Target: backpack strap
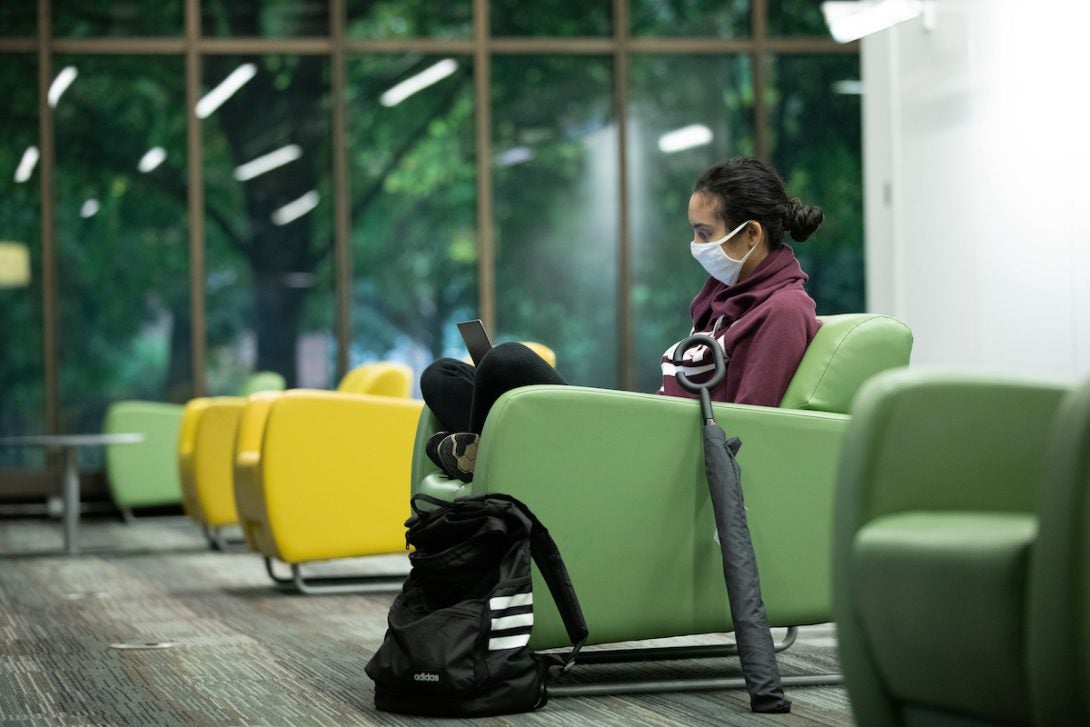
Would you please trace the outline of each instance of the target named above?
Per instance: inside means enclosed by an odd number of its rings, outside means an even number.
[[[573,645],[571,652],[559,662],[562,674],[570,670],[577,655],[587,640],[589,632],[577,595],[559,550],[550,533],[528,506],[513,496],[500,493],[489,493],[486,498],[511,502],[531,524],[530,537],[532,558],[539,568],[561,616],[567,633]]]

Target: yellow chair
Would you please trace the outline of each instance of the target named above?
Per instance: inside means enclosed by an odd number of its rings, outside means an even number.
[[[409,515],[409,487],[414,434],[424,403],[406,398],[413,377],[408,367],[348,376],[355,381],[366,379],[385,395],[297,390],[276,396],[258,395],[249,398],[242,412],[234,458],[234,496],[240,524],[249,547],[264,557],[268,573],[275,582],[303,593],[360,592],[398,588],[404,576],[307,578],[302,566],[318,561],[405,552],[403,523]],[[276,575],[274,560],[290,566],[290,578]]]
[[[203,529],[211,547],[222,551],[231,545],[225,534],[226,529],[239,523],[233,488],[233,464],[236,437],[247,395],[231,397],[204,397],[192,400],[185,406],[178,443],[178,464],[184,511]],[[345,391],[407,397],[411,387],[411,370],[398,364],[377,363],[361,365],[350,371],[339,384],[338,391]],[[278,382],[266,376],[255,375],[243,393],[278,396],[284,388],[282,377]]]

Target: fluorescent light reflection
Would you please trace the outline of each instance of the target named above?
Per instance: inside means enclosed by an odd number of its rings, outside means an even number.
[[[290,144],[256,158],[237,167],[234,171],[234,178],[239,181],[246,181],[291,162],[301,157],[302,151],[298,145]]]
[[[165,149],[161,147],[154,147],[144,154],[138,163],[138,170],[142,173],[148,173],[160,166],[167,156]]]
[[[79,212],[80,216],[85,219],[92,217],[100,211],[100,204],[98,200],[94,198],[90,198],[85,200]]]
[[[862,95],[864,91],[864,86],[862,80],[843,80],[832,83],[832,89],[834,93],[845,95]]]
[[[846,43],[883,30],[916,17],[926,10],[924,0],[828,0],[821,5],[825,20],[832,36],[837,42]]]
[[[219,84],[201,98],[197,103],[195,109],[196,116],[201,119],[207,118],[243,86],[257,74],[257,66],[252,63],[246,63],[241,65],[233,71]]]
[[[31,146],[26,149],[14,174],[14,181],[17,183],[24,183],[29,180],[39,159],[39,150],[36,146]]]
[[[709,144],[713,138],[712,131],[706,126],[702,124],[692,124],[664,134],[658,139],[658,148],[664,153],[673,153],[695,147]]]
[[[392,107],[400,103],[410,96],[432,85],[454,73],[458,67],[457,61],[448,58],[442,60],[392,87],[381,95],[380,102],[383,106]]]
[[[495,159],[496,166],[501,167],[507,167],[512,166],[530,161],[535,158],[535,153],[530,147],[524,146],[518,146],[509,149],[497,155]]]
[[[47,98],[50,107],[55,108],[61,96],[68,88],[78,75],[77,69],[73,66],[67,66],[58,73],[47,92]]]
[[[271,215],[272,222],[279,226],[286,225],[295,220],[310,212],[318,205],[320,197],[316,190],[311,190],[295,200],[286,204],[274,211]]]

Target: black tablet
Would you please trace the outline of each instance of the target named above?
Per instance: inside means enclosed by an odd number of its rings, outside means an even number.
[[[479,365],[485,354],[493,347],[480,318],[456,324],[466,346],[474,365]]]

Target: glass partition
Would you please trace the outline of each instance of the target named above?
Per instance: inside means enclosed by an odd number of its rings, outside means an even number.
[[[473,33],[472,0],[445,0],[439,3],[432,0],[346,0],[347,12],[347,33],[350,37],[368,39],[411,38],[415,37],[438,38],[471,38]]]
[[[212,37],[266,37],[279,38],[329,35],[330,30],[329,0],[201,0],[201,21],[203,34]]]
[[[688,306],[707,277],[688,249],[693,234],[688,221],[688,201],[697,178],[715,162],[730,156],[754,153],[752,122],[753,90],[749,56],[639,56],[633,59],[631,70],[629,153],[629,191],[632,274],[631,306],[635,325],[636,389],[652,393],[660,387],[660,358],[668,346],[687,335],[692,325]],[[682,78],[700,78],[700,84],[678,83]]]
[[[616,131],[612,111],[612,59],[593,56],[511,56],[493,60],[493,143],[497,336],[501,340],[535,340],[551,347],[556,351],[558,369],[571,383],[604,387],[617,387],[617,226],[618,172]]]
[[[612,0],[583,0],[575,6],[567,0],[537,0],[533,3],[520,0],[489,0],[491,32],[493,36],[545,36],[560,37],[583,36],[603,36],[612,34]]]
[[[37,31],[36,23],[37,3],[29,1],[11,2],[0,3],[0,37],[21,37],[34,36]]]
[[[107,36],[179,36],[184,35],[183,0],[157,0],[151,3],[144,0],[111,0],[107,3],[100,0],[52,0],[53,35],[65,37],[92,38]],[[24,0],[14,0],[4,5],[35,4]]]
[[[829,38],[829,32],[821,10],[820,3],[809,0],[768,0],[768,31],[770,35],[787,36],[809,36],[823,38]]]
[[[349,115],[349,162],[352,196],[352,339],[349,364],[381,359],[403,361],[419,372],[434,359],[446,355],[461,356],[465,353],[454,324],[477,316],[476,167],[472,63],[469,57],[405,55],[355,58],[348,64]]]
[[[734,38],[745,37],[751,35],[750,0],[632,0],[630,12],[631,18],[631,34],[638,36],[680,36]]]
[[[0,437],[45,432],[40,225],[40,144],[38,130],[38,88],[25,82],[37,76],[37,58],[27,55],[0,56],[0,91],[6,100],[0,136]],[[42,453],[28,448],[6,448],[0,448],[0,466],[37,466],[42,460]]]
[[[335,344],[332,332],[334,308],[329,61],[323,56],[206,56],[203,95],[196,109],[204,131],[207,344],[206,385],[213,394],[234,394],[253,371],[273,370],[284,376],[290,386],[326,388],[334,381]]]
[[[108,403],[121,399],[186,400],[192,389],[185,170],[186,162],[183,62],[179,57],[57,56],[50,101],[55,105],[56,163],[55,186],[57,257],[57,293],[61,429],[65,432],[99,432]],[[63,78],[71,81],[60,93]]]
[[[784,179],[789,193],[807,203],[822,206],[826,217],[820,229],[805,243],[793,245],[800,262],[811,278],[806,286],[817,303],[819,314],[865,311],[863,275],[863,196],[861,130],[861,83],[858,57],[853,55],[833,56],[776,56],[770,66],[772,161]]]

